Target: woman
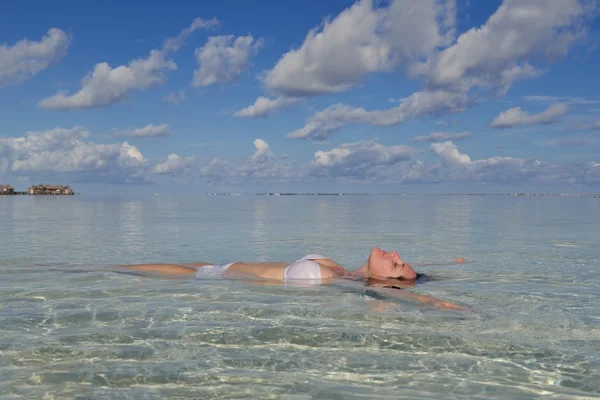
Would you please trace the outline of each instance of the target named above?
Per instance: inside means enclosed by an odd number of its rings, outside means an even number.
[[[123,265],[119,266],[135,270],[201,278],[216,277],[249,277],[272,281],[289,282],[328,283],[335,278],[358,279],[365,280],[370,287],[382,289],[388,296],[412,299],[422,304],[429,304],[441,308],[464,310],[461,306],[434,298],[430,296],[420,295],[404,291],[390,291],[385,289],[397,289],[413,286],[418,276],[413,267],[403,261],[397,251],[387,252],[375,246],[371,251],[367,260],[362,267],[354,271],[349,271],[331,259],[317,254],[310,254],[293,263],[285,262],[260,262],[256,263],[236,262],[223,265],[218,265],[202,262],[179,264],[155,264]],[[464,262],[464,258],[454,260],[456,262]]]

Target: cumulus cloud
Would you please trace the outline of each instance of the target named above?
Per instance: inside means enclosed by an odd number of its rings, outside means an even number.
[[[261,96],[253,104],[237,112],[235,116],[260,117],[272,114],[295,103],[298,98],[345,91],[359,84],[366,74],[380,72],[391,72],[398,68],[405,67],[433,53],[437,47],[449,44],[454,35],[456,0],[393,0],[387,5],[376,4],[371,0],[360,0],[334,18],[309,31],[301,46],[286,53],[280,58],[274,67],[263,74],[263,80],[266,90],[277,95],[275,101]]]
[[[596,13],[588,2],[575,0],[522,1],[518,0],[505,0],[483,25],[466,31],[455,39],[455,2],[407,2],[391,0],[388,7],[374,7],[370,1],[360,1],[336,17],[333,21],[324,23],[322,30],[312,30],[301,47],[284,55],[273,69],[265,75],[266,89],[283,96],[309,96],[346,90],[360,83],[365,74],[376,72],[390,72],[401,68],[405,70],[409,78],[422,80],[425,88],[412,95],[432,93],[452,93],[456,99],[462,98],[461,104],[449,107],[442,101],[437,109],[433,103],[426,113],[414,113],[414,117],[462,111],[482,96],[505,94],[517,80],[535,78],[543,72],[543,68],[533,65],[533,61],[542,62],[564,56],[572,46],[586,37],[590,18]],[[288,138],[324,138],[347,123],[368,122],[373,114],[356,107],[338,104],[334,108],[345,113],[347,120],[330,108],[319,112],[309,119],[305,127],[291,133]],[[385,111],[376,111],[380,115],[395,116],[395,123],[402,123],[408,119],[401,106]]]
[[[551,173],[555,167],[535,159],[526,160],[510,157],[500,157],[496,156],[485,159],[476,160],[472,160],[470,156],[460,152],[456,146],[450,141],[439,143],[432,143],[430,146],[431,152],[439,158],[445,168],[442,172],[442,176],[449,180],[458,181],[474,181],[490,183],[518,183],[526,181],[533,181],[537,178]]]
[[[413,138],[412,141],[419,142],[434,142],[453,141],[462,140],[467,138],[471,136],[471,133],[468,131],[465,131],[456,133],[440,132],[432,132],[428,135],[420,135]]]
[[[569,108],[566,103],[558,103],[550,106],[545,110],[537,114],[530,114],[519,107],[515,107],[507,110],[499,114],[490,124],[491,127],[500,128],[509,128],[522,125],[541,124],[551,124],[557,122],[559,118],[566,114]]]
[[[201,177],[213,184],[225,183],[232,184],[248,184],[249,180],[280,182],[288,183],[297,181],[303,174],[302,167],[274,153],[267,142],[264,139],[258,138],[253,141],[254,147],[254,151],[251,155],[241,162],[237,164],[216,158],[212,159],[209,163],[199,169]]]
[[[234,116],[239,117],[262,117],[270,115],[282,109],[284,109],[297,102],[298,98],[279,97],[272,99],[262,96],[256,99],[255,103],[234,113]]]
[[[443,161],[448,164],[452,165],[463,166],[467,166],[471,164],[471,159],[468,155],[460,153],[455,145],[450,141],[439,143],[434,143],[430,145],[431,151],[435,154]]]
[[[455,1],[422,0],[417,2],[406,0],[394,0],[386,7],[376,7],[372,0],[362,0],[342,12],[331,21],[326,21],[319,27],[309,31],[301,47],[284,54],[274,67],[264,75],[267,89],[287,97],[309,96],[346,90],[358,84],[366,74],[376,72],[391,72],[398,66],[403,66],[427,56],[437,47],[448,43],[451,38],[455,11]],[[444,20],[443,26],[437,23]]]
[[[248,67],[250,57],[258,51],[263,43],[262,39],[255,40],[252,35],[240,36],[236,38],[232,35],[223,35],[209,38],[207,43],[203,47],[197,48],[195,52],[196,58],[199,68],[194,72],[193,85],[197,87],[202,87],[221,82],[228,82],[233,80],[240,76]]]
[[[164,124],[158,125],[149,124],[141,128],[137,128],[132,130],[128,133],[128,136],[139,138],[144,138],[163,137],[171,135],[171,131],[168,124]]]
[[[162,83],[166,78],[166,72],[174,70],[178,67],[175,62],[168,57],[169,53],[178,50],[184,39],[197,29],[213,27],[216,20],[205,21],[201,19],[195,19],[191,26],[185,29],[175,38],[167,39],[161,49],[151,51],[147,57],[135,59],[124,65],[113,68],[106,62],[96,64],[92,72],[83,79],[81,88],[78,92],[71,94],[60,92],[39,102],[38,107],[42,108],[60,110],[68,110],[106,106],[124,100],[133,90],[144,90]]]
[[[271,158],[273,154],[268,143],[262,139],[258,138],[253,141],[256,151],[251,157],[252,160],[260,163],[266,161]]]
[[[231,176],[233,179],[246,178],[269,179],[279,181],[292,181],[296,179],[300,176],[300,171],[294,169],[292,164],[282,162],[282,159],[273,152],[267,142],[261,138],[257,138],[253,142],[255,149],[254,153],[243,163],[231,169]]]
[[[133,90],[144,90],[163,82],[166,78],[165,71],[174,70],[178,67],[172,60],[166,58],[162,52],[153,49],[147,58],[133,60],[127,64],[113,68],[106,62],[96,64],[92,73],[83,79],[81,90],[71,95],[61,92],[42,100],[37,104],[40,108],[60,110],[69,110],[83,108],[92,108],[104,106],[124,100]]]
[[[6,160],[5,173],[42,175],[52,173],[87,174],[97,180],[114,179],[125,181],[138,180],[147,163],[142,153],[134,146],[126,142],[115,144],[98,144],[87,140],[90,134],[85,128],[75,127],[70,129],[58,128],[40,132],[28,132],[24,137],[0,138],[0,157]]]
[[[531,58],[539,56],[551,59],[565,55],[573,43],[585,37],[587,28],[585,24],[586,12],[585,4],[576,0],[539,0],[533,1],[505,0],[484,25],[469,30],[460,35],[456,42],[419,66],[414,72],[425,74],[428,84],[435,86],[454,86],[466,83],[470,86],[491,87],[504,92],[509,88],[516,79],[535,76],[539,71],[528,63]]]
[[[31,177],[60,176],[72,182],[149,182],[180,177],[203,180],[215,184],[247,185],[253,181],[268,183],[287,183],[304,182],[308,179],[324,180],[339,179],[359,183],[387,184],[392,183],[477,182],[490,184],[501,183],[571,183],[600,184],[600,163],[594,162],[583,164],[561,166],[536,160],[496,156],[478,159],[464,153],[451,141],[432,143],[430,149],[435,158],[431,163],[415,159],[416,152],[412,147],[401,145],[383,145],[374,140],[365,140],[316,151],[311,161],[303,164],[292,161],[275,153],[264,139],[255,138],[253,151],[241,161],[228,161],[215,158],[203,166],[194,158],[171,154],[164,160],[155,164],[147,159],[139,149],[127,142],[108,144],[98,144],[89,140],[90,133],[85,128],[75,127],[70,129],[57,128],[41,132],[29,132],[23,137],[0,138],[0,173]]]
[[[65,148],[71,148],[75,147],[91,134],[84,128],[76,126],[70,129],[56,128],[50,130],[38,132],[28,132],[25,137],[10,137],[0,138],[0,154],[4,157],[15,157],[20,158],[25,157],[29,154],[41,152],[51,152]]]
[[[35,177],[58,176],[73,182],[150,183],[162,177],[183,177],[204,179],[209,182],[216,183],[225,181],[244,185],[250,178],[254,179],[291,182],[301,176],[301,167],[273,153],[269,145],[265,140],[258,138],[254,140],[254,150],[247,158],[236,163],[215,159],[203,166],[199,164],[194,156],[184,157],[177,154],[170,154],[166,159],[155,163],[147,159],[137,147],[127,142],[104,144],[95,143],[90,140],[91,133],[87,129],[80,127],[74,127],[69,129],[59,128],[38,132],[29,132],[22,137],[14,137],[0,138],[0,174],[6,175]]]
[[[335,104],[309,118],[304,127],[287,134],[287,138],[298,139],[326,140],[330,134],[338,130],[345,125],[356,123],[368,123],[374,126],[389,126],[399,124],[409,119],[413,119],[425,115],[439,115],[443,113],[454,113],[462,111],[466,108],[468,101],[466,94],[459,92],[435,91],[415,92],[410,96],[400,100],[400,104],[392,109],[368,111],[363,108],[355,108],[342,104]]]
[[[400,145],[387,147],[378,143],[373,140],[342,144],[340,147],[327,151],[316,151],[311,165],[313,174],[321,174],[326,173],[333,176],[352,176],[357,177],[372,174],[374,169],[381,167],[388,167],[410,159],[414,151],[411,147]]]
[[[476,159],[460,151],[452,141],[432,143],[430,149],[435,158],[431,163],[414,159],[416,152],[412,147],[400,145],[386,146],[371,140],[343,144],[332,149],[316,151],[311,162],[307,164],[297,164],[279,157],[271,151],[268,143],[261,139],[254,142],[254,152],[245,160],[238,164],[215,158],[204,166],[198,169],[200,177],[213,184],[247,184],[253,180],[259,180],[263,182],[304,182],[308,179],[327,180],[341,180],[356,183],[388,184],[403,183],[475,182],[488,184],[557,183],[600,183],[600,163],[591,163],[584,165],[557,165],[537,160],[495,156],[481,159]],[[270,156],[262,157],[267,151]]]
[[[43,38],[39,41],[33,41],[26,39],[20,41],[11,46],[5,43],[0,45],[0,88],[9,85],[16,85],[32,78],[37,74],[58,62],[66,55],[71,43],[71,39],[62,29],[51,28]]]
[[[155,165],[152,171],[156,174],[162,175],[169,174],[178,174],[185,173],[189,169],[194,167],[196,163],[195,157],[182,157],[176,154],[170,154],[165,162]]]

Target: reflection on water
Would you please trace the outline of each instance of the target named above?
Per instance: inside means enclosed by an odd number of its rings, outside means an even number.
[[[143,222],[142,217],[144,204],[140,201],[125,201],[120,203],[119,210],[119,219],[117,222],[118,228],[120,232],[120,240],[126,250],[134,254],[140,254],[143,246]],[[168,232],[172,237],[172,232]]]
[[[598,305],[600,213],[598,199],[403,196],[281,197],[229,197],[101,199],[76,196],[68,199],[23,197],[0,198],[0,344],[0,393],[9,398],[324,398],[536,398],[547,395],[563,398],[600,398],[600,312]],[[240,281],[206,281],[161,279],[112,273],[106,264],[146,261],[294,260],[308,252],[328,253],[347,266],[360,266],[372,245],[398,249],[407,260],[435,264],[420,268],[438,278],[413,289],[471,307],[472,313],[451,312],[417,306],[407,301],[375,299],[365,287],[328,286],[308,287],[263,286]],[[453,256],[466,256],[470,262],[458,266],[449,262]]]
[[[254,211],[254,225],[252,231],[252,238],[255,245],[255,250],[257,254],[257,261],[268,261],[267,254],[268,256],[268,242],[266,229],[268,222],[267,204],[263,198],[253,199]]]

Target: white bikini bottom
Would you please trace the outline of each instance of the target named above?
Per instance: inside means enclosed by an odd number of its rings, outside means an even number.
[[[196,278],[202,279],[209,278],[217,278],[222,276],[223,274],[233,263],[222,265],[207,265],[197,268]]]

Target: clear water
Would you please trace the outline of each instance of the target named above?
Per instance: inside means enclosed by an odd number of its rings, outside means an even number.
[[[191,198],[156,196],[133,198],[108,197],[0,197],[0,398],[279,398],[283,399],[468,398],[600,398],[600,198],[590,197],[424,196],[202,196]],[[398,249],[408,262],[437,264],[419,268],[438,278],[413,290],[469,306],[473,313],[437,310],[398,300],[380,301],[366,291],[324,286],[310,288],[260,285],[244,281],[168,279],[111,273],[110,264],[150,262],[294,260],[309,252],[324,253],[351,269],[361,266],[372,245]],[[464,265],[453,264],[449,261],[461,255],[470,261]]]

